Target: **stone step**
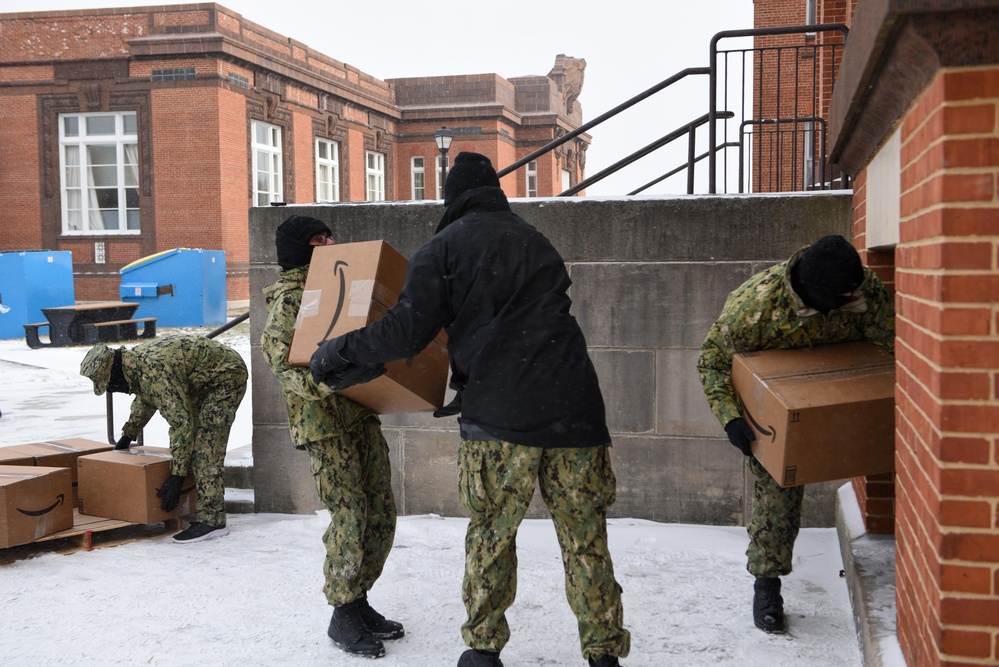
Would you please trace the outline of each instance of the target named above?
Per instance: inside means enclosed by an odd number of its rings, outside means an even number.
[[[252,453],[251,444],[228,451],[225,460],[224,473],[225,495],[225,507],[227,513],[251,513],[255,511],[254,502]]]

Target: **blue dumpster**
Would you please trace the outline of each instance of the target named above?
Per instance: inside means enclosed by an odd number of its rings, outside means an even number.
[[[24,324],[47,321],[40,308],[74,305],[75,301],[71,251],[41,251],[0,252],[0,338],[23,338],[25,334]]]
[[[154,254],[131,263],[120,270],[121,277],[120,296],[122,301],[139,303],[135,318],[156,317],[158,327],[221,325],[226,322],[226,264],[224,251],[178,248]]]

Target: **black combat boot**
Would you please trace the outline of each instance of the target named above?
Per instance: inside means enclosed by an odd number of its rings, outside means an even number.
[[[367,600],[366,594],[361,595],[363,596],[354,602],[359,605],[360,612],[360,616],[365,628],[375,637],[382,640],[394,640],[402,638],[405,634],[403,624],[387,619],[371,607]]]
[[[758,577],[755,581],[754,588],[755,592],[753,606],[754,625],[767,633],[781,634],[786,632],[786,620],[783,609],[783,600],[781,594],[781,580],[776,577]]]
[[[590,667],[621,667],[619,660],[616,656],[611,656],[605,655],[598,658],[590,658],[588,661]]]
[[[458,663],[458,667],[504,667],[499,657],[499,653],[489,651],[473,649],[467,649],[460,657]]]
[[[378,658],[385,655],[385,650],[382,641],[367,630],[362,619],[360,599],[342,606],[335,607],[328,629],[328,635],[335,645],[350,654],[373,658]]]

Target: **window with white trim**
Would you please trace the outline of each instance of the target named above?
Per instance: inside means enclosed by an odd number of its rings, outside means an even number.
[[[316,202],[339,202],[339,178],[338,143],[320,138],[316,138]]]
[[[446,170],[444,179],[440,179],[442,160],[442,156],[438,154],[435,161],[437,187],[436,198],[442,201],[444,197],[443,190],[443,181],[446,180],[446,174],[450,167],[450,157],[446,155],[443,161]]]
[[[411,198],[414,200],[425,200],[425,181],[424,158],[421,156],[413,156],[411,159]]]
[[[571,187],[571,171],[563,169],[561,173],[561,178],[562,190],[563,192],[567,190]]]
[[[110,234],[136,234],[140,232],[137,120],[136,112],[112,112],[104,113],[59,114],[60,165],[60,183],[63,233],[69,235]]]
[[[538,184],[537,161],[530,161],[527,166],[526,171],[526,197],[538,197]]]
[[[381,153],[370,151],[366,151],[366,201],[385,201],[385,155]]]
[[[253,201],[255,206],[267,206],[274,202],[283,202],[283,181],[281,127],[254,120],[251,125],[252,139],[251,143],[253,178]]]

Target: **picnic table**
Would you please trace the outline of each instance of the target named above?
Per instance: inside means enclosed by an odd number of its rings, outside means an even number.
[[[118,301],[82,302],[73,305],[45,308],[40,309],[48,321],[24,325],[27,345],[32,348],[68,346],[135,339],[139,337],[150,338],[155,336],[155,318],[131,319],[138,307],[138,303]],[[49,343],[41,342],[38,329],[48,327]]]

